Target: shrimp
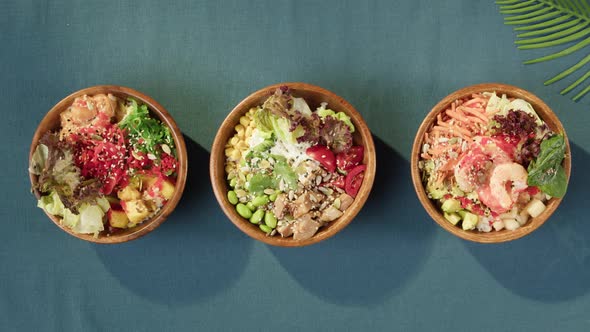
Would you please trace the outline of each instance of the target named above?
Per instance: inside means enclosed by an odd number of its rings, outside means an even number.
[[[92,98],[99,113],[104,113],[108,118],[112,118],[115,114],[117,106],[117,102],[116,98],[112,94],[108,94],[108,96],[104,94],[98,94]]]
[[[488,185],[481,187],[478,193],[480,200],[493,211],[497,213],[502,213],[511,209],[513,205],[517,200],[520,193],[528,188],[527,182],[528,174],[525,168],[521,165],[517,163],[512,162],[502,164],[495,166],[491,172]]]
[[[493,165],[498,165],[511,162],[512,158],[503,146],[501,141],[485,137],[477,136],[469,145],[467,151],[457,162],[454,168],[454,174],[457,184],[462,191],[467,192],[471,192],[481,185],[483,185],[487,180]]]
[[[92,97],[86,95],[76,98],[71,106],[65,111],[60,114],[62,131],[61,129],[60,136],[62,138],[68,137],[71,133],[75,132],[80,128],[86,127],[94,124],[101,125],[110,122],[110,119],[115,115],[118,106],[116,97],[110,94],[98,94]]]
[[[65,111],[61,113],[60,118],[61,116],[62,127],[69,125],[80,126],[85,125],[89,123],[95,118],[97,114],[97,110],[91,97],[84,95],[84,96],[76,98],[71,106]]]

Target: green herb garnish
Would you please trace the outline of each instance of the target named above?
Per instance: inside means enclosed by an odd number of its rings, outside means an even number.
[[[536,159],[532,161],[528,167],[528,179],[527,181],[530,186],[537,186],[545,193],[553,197],[563,197],[567,189],[567,177],[561,164],[565,156],[565,140],[563,135],[556,135],[542,142],[540,146],[540,152]]]
[[[169,148],[171,155],[176,156],[174,144],[169,128],[160,121],[151,117],[145,104],[138,106],[137,101],[128,97],[127,104],[127,114],[121,121],[118,126],[128,131],[129,140],[133,147],[137,150],[153,156],[159,159],[162,152],[168,153],[167,148]]]

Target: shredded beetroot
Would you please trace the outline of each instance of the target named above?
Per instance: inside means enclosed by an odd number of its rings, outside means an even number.
[[[176,172],[177,168],[177,164],[178,162],[172,155],[165,153],[164,152],[161,156],[160,165],[156,166],[159,172],[160,173],[164,175],[169,175]]]
[[[155,175],[159,178],[165,178],[177,170],[177,160],[171,155],[163,153],[158,164],[148,158],[147,154],[139,151],[130,152],[131,146],[127,138],[126,131],[110,123],[101,123],[101,126],[93,126],[81,129],[78,133],[72,134],[71,139],[74,144],[75,163],[81,170],[81,176],[99,179],[102,183],[101,193],[108,195],[114,191],[127,185],[130,175],[143,173]]]
[[[75,164],[81,169],[81,176],[98,179],[104,184],[100,191],[104,194],[110,194],[116,186],[125,185],[128,181],[127,168],[129,153],[128,146],[124,131],[110,123],[103,126],[93,126],[81,129],[77,134],[73,134],[71,138],[74,143]]]

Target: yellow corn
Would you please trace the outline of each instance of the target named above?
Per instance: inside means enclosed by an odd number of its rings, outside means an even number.
[[[247,150],[249,148],[248,144],[244,141],[240,141],[236,146],[236,148],[242,151]]]
[[[233,150],[230,155],[229,158],[233,160],[237,161],[239,160],[241,156],[241,152],[238,150]]]
[[[239,142],[240,141],[238,137],[236,136],[235,136],[231,138],[230,141],[230,145],[232,146],[236,146]]]
[[[235,149],[230,147],[230,148],[225,149],[225,155],[226,157],[230,157],[235,150]]]
[[[250,123],[250,119],[246,116],[242,116],[239,121],[241,125],[245,126],[243,127],[248,127]]]

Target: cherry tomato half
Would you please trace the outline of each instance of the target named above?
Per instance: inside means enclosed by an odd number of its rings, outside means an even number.
[[[336,167],[336,159],[334,154],[327,146],[321,145],[316,145],[311,147],[306,150],[306,154],[311,157],[317,161],[325,168],[331,173],[335,171]]]
[[[336,155],[336,164],[339,170],[346,172],[350,170],[361,163],[363,159],[364,155],[364,150],[363,146],[353,146],[347,151],[342,152]]]
[[[358,165],[348,172],[345,181],[345,190],[347,194],[355,198],[360,188],[364,178],[364,172],[366,168],[366,165]]]

